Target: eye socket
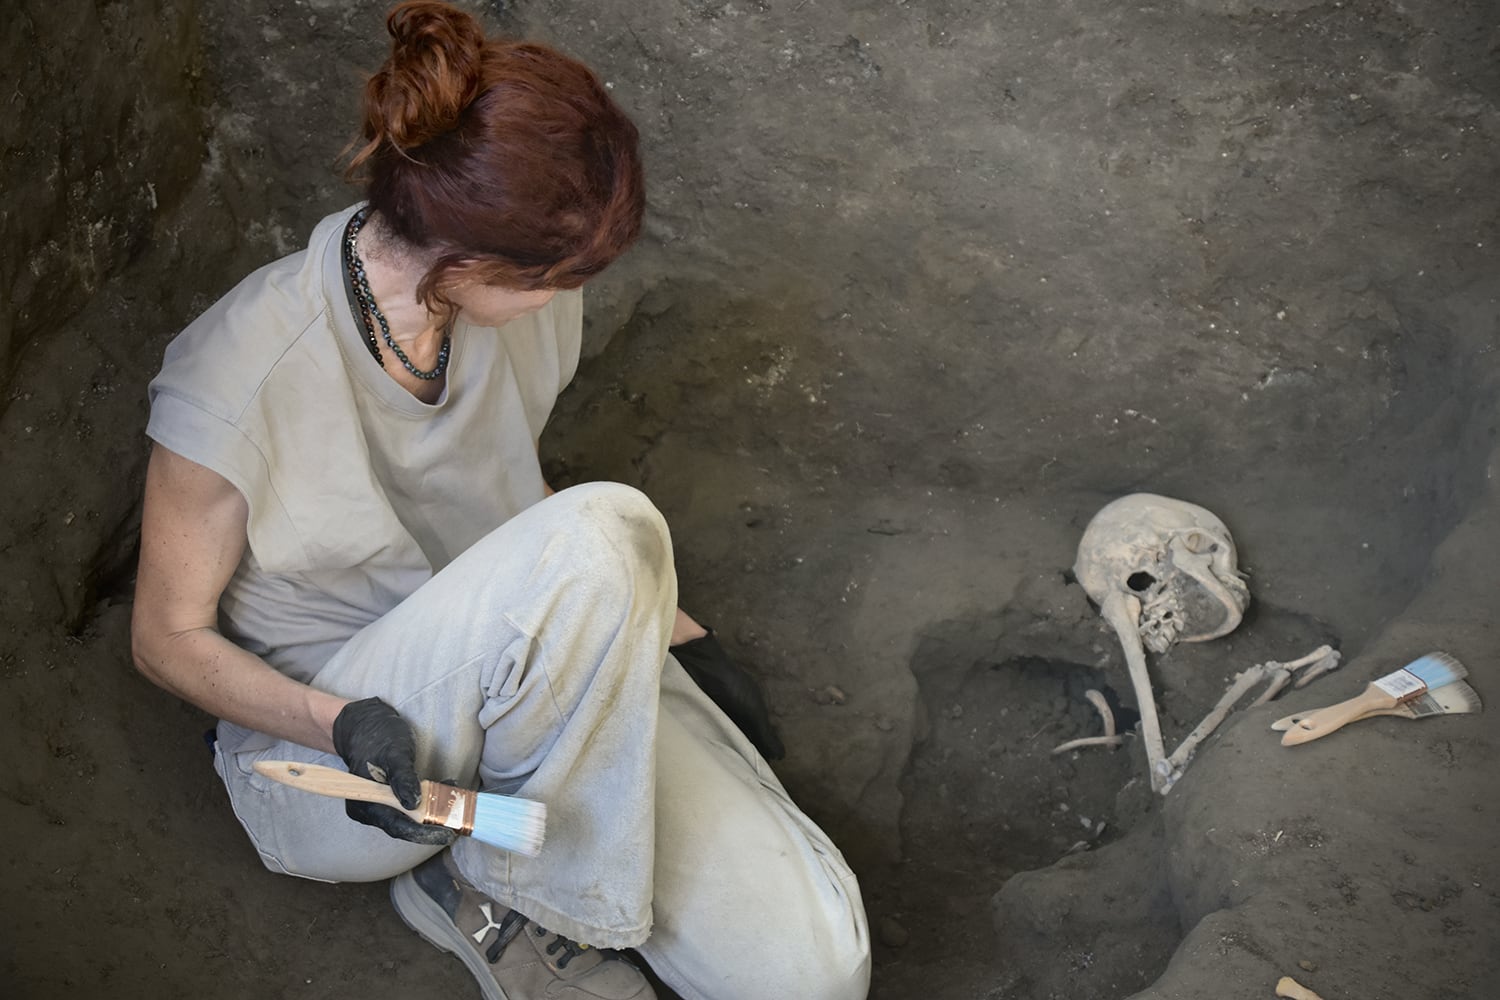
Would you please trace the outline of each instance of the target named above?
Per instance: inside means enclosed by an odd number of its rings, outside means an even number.
[[[1139,593],[1147,590],[1156,583],[1156,578],[1147,572],[1139,571],[1130,575],[1126,581],[1127,585],[1130,589]]]

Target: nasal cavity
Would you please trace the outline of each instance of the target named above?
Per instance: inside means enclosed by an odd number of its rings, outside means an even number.
[[[1126,582],[1130,589],[1136,592],[1144,592],[1156,583],[1156,578],[1147,572],[1141,571],[1132,574],[1128,577]]]

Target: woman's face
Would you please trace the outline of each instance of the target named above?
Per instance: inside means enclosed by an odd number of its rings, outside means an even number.
[[[497,327],[540,309],[548,303],[555,294],[555,290],[518,290],[474,283],[456,286],[448,291],[447,296],[460,310],[461,316],[469,322],[480,326]]]

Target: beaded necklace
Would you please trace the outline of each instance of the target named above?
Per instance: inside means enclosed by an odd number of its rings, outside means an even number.
[[[445,327],[437,362],[433,369],[426,371],[417,368],[393,339],[386,319],[378,307],[369,285],[364,265],[358,253],[357,237],[368,219],[368,207],[358,210],[349,220],[344,239],[344,260],[358,306],[367,344],[376,362],[384,366],[375,330],[377,323],[385,344],[395,355],[409,373],[422,380],[433,380],[443,377],[449,360],[451,343],[451,328]]]

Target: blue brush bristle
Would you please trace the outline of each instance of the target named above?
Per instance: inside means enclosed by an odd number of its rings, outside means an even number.
[[[1432,652],[1421,657],[1404,667],[1406,671],[1412,674],[1422,681],[1429,690],[1443,686],[1466,677],[1467,669],[1455,657],[1443,652]]]
[[[500,848],[533,857],[539,853],[545,835],[546,806],[541,802],[494,793],[481,793],[477,795],[474,825],[472,836],[476,839]]]

